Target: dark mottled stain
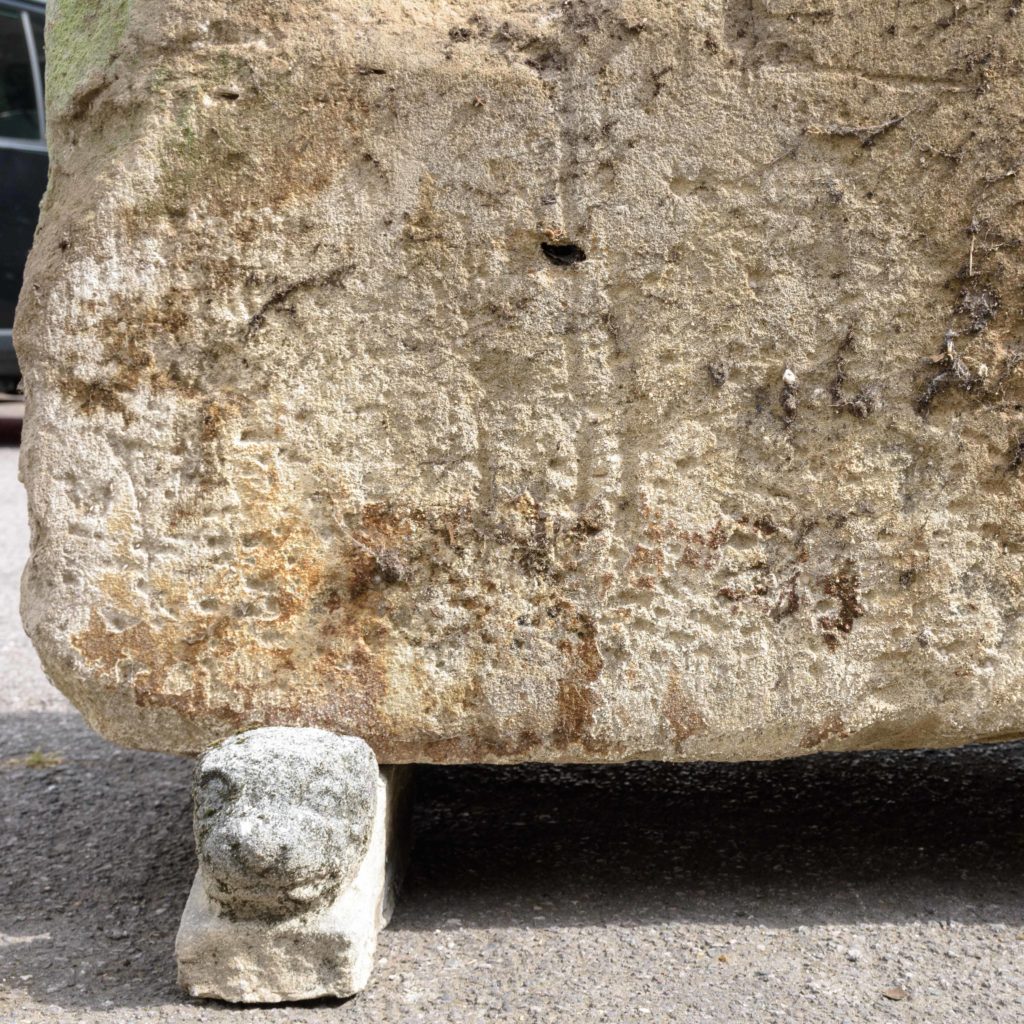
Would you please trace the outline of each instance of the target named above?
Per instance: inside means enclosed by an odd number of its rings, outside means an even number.
[[[818,747],[829,739],[837,737],[841,738],[849,735],[849,730],[837,714],[832,712],[819,726],[809,729],[803,736],[799,745],[801,749],[810,750]]]
[[[677,676],[673,676],[669,681],[661,705],[661,711],[672,732],[675,741],[680,744],[694,736],[707,732],[707,722],[700,709]]]
[[[787,375],[783,380],[780,392],[780,404],[784,424],[788,426],[792,424],[797,415],[798,407],[799,386],[795,378],[791,379]]]
[[[834,614],[820,617],[818,621],[827,645],[832,651],[837,648],[840,634],[847,635],[851,632],[855,621],[865,613],[859,599],[859,574],[853,559],[847,559],[839,570],[825,578],[822,583],[823,593],[838,600],[839,608]]]
[[[968,394],[984,386],[985,377],[970,368],[955,348],[953,342],[955,336],[951,331],[945,339],[943,350],[938,356],[931,360],[932,368],[921,392],[916,400],[915,407],[919,415],[927,416],[937,398],[946,391],[955,390]]]
[[[61,382],[60,387],[61,393],[75,404],[81,412],[88,414],[101,410],[120,416],[125,427],[132,422],[133,417],[119,394],[120,389],[116,385],[106,381],[88,381],[76,376]]]
[[[99,340],[100,346],[95,380],[87,380],[73,374],[59,384],[60,392],[77,405],[81,412],[88,414],[103,410],[120,416],[127,427],[134,418],[127,404],[127,398],[146,387],[156,391],[173,391],[194,398],[198,393],[194,385],[180,378],[172,365],[161,366],[153,352],[158,349],[163,353],[172,349],[179,333],[191,322],[189,315],[181,308],[182,296],[174,291],[170,291],[149,305],[141,306],[122,303],[111,297],[111,307],[89,327],[89,332]],[[96,305],[83,302],[84,313]]]
[[[559,681],[556,716],[552,738],[558,746],[567,746],[577,742],[589,750],[595,745],[590,733],[597,694],[595,685],[603,668],[603,660],[598,649],[596,625],[590,616],[577,612],[568,605],[562,605],[564,624],[567,629],[574,627],[575,639],[563,639],[558,647],[566,655],[565,672]]]
[[[794,573],[787,582],[770,612],[770,616],[776,623],[795,614],[800,606],[800,598],[797,589],[797,581],[800,573]]]
[[[714,568],[718,560],[717,553],[728,540],[728,532],[723,522],[719,520],[709,531],[693,531],[687,530],[679,531],[678,537],[685,545],[680,556],[680,562],[689,567],[709,569]],[[664,529],[652,527],[648,531],[652,538],[660,540],[664,535]]]
[[[1020,434],[1015,440],[1010,450],[1007,468],[1009,473],[1017,473],[1024,464],[1024,434]]]
[[[877,400],[871,386],[863,387],[851,397],[846,393],[847,375],[846,354],[856,350],[856,339],[852,328],[848,328],[837,350],[834,375],[828,389],[833,408],[838,412],[846,413],[858,418],[866,418],[876,409]]]

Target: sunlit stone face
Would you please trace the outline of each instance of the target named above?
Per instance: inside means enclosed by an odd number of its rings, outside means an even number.
[[[15,337],[28,398],[21,466],[34,532],[21,609],[46,671],[106,737],[139,748],[192,754],[247,726],[313,724],[367,740],[382,764],[767,759],[826,750],[936,746],[1024,735],[1024,329],[1023,18],[1007,18],[1010,0],[962,4],[952,26],[948,0],[896,4],[841,0],[509,0],[369,5],[362,0],[62,0],[48,15],[50,184],[21,293]],[[74,7],[96,9],[98,52],[82,52]]]

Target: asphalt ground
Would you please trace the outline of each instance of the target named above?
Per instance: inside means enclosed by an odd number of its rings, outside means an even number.
[[[28,543],[15,447],[0,448],[0,645],[5,667],[0,693],[0,1022],[318,1022],[631,1021],[740,1022],[1021,1022],[1024,1013],[1024,744],[929,752],[824,755],[768,764],[422,768],[418,771],[413,854],[409,877],[391,925],[381,936],[376,974],[368,990],[352,1000],[241,1009],[187,998],[174,985],[173,939],[194,870],[186,760],[119,749],[98,738],[44,678],[17,621],[17,586]]]

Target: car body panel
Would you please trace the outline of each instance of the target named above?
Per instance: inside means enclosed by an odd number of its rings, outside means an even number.
[[[24,264],[31,245],[39,212],[39,205],[46,188],[48,167],[43,106],[42,27],[45,5],[21,0],[0,0],[0,17],[6,36],[0,58],[6,72],[17,61],[22,67],[12,75],[5,75],[4,91],[0,91],[0,198],[4,211],[0,227],[0,391],[14,392],[21,378],[12,337],[13,320],[22,283]]]

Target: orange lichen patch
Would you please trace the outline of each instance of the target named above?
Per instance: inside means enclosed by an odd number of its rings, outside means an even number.
[[[239,402],[223,397],[205,399],[201,406],[201,426],[199,434],[200,442],[207,445],[226,439],[230,424],[238,419],[241,414],[241,406]]]
[[[320,681],[322,689],[318,700],[310,701],[306,707],[294,705],[304,723],[310,718],[309,712],[313,710],[316,720],[309,722],[337,730],[347,730],[363,737],[376,749],[385,749],[389,738],[389,716],[386,711],[391,675],[386,645],[373,645],[361,636],[358,622],[350,618],[341,623],[334,634],[334,643],[324,647],[312,666],[312,677]],[[324,636],[331,631],[325,627]]]
[[[423,730],[416,743],[460,752],[460,759],[519,758],[549,750],[601,752],[608,744],[593,734],[604,666],[595,620],[564,596],[554,577],[588,538],[565,532],[532,501],[518,501],[475,516],[461,509],[405,509],[393,503],[368,504],[354,511],[335,499],[316,529],[302,518],[271,464],[233,483],[247,511],[244,533],[228,530],[211,538],[215,560],[198,559],[193,573],[150,571],[142,580],[127,572],[110,573],[99,583],[102,600],[74,644],[93,676],[128,691],[139,706],[174,709],[189,720],[208,719],[214,732],[262,724],[312,724],[363,736],[383,755]],[[487,669],[517,680],[534,696],[517,720],[495,724],[490,696],[480,688]],[[435,667],[453,631],[440,617],[422,624],[426,595],[474,637],[491,636],[485,648],[461,652],[455,676]],[[206,406],[197,458],[232,430],[236,409]],[[496,574],[516,573],[524,586],[520,597],[508,604],[479,574],[484,551]],[[420,650],[410,649],[404,635],[411,622],[426,630]],[[187,537],[204,521],[207,498],[198,493]],[[513,643],[529,628],[534,647]],[[548,652],[540,660],[523,659],[532,648]],[[432,723],[448,723],[444,735],[431,734]],[[526,594],[534,612],[523,616],[521,597]]]
[[[94,608],[87,628],[72,640],[93,674],[108,684],[121,678],[139,705],[172,708],[189,717],[206,716],[234,727],[244,724],[319,722],[365,735],[382,735],[382,708],[388,688],[387,611],[382,593],[365,583],[365,546],[375,537],[400,535],[403,527],[376,508],[369,509],[365,528],[326,545],[292,512],[266,510],[244,547],[238,538],[226,564],[199,566],[193,578],[151,576],[147,585],[161,596],[159,618],[142,594],[126,586],[124,573],[107,574],[98,587],[111,611],[105,616]],[[104,621],[134,620],[139,624],[118,630]]]
[[[187,637],[154,629],[147,623],[140,623],[119,631],[110,628],[94,608],[86,629],[73,638],[72,643],[89,665],[95,677],[111,688],[125,673],[129,678],[135,702],[140,707],[161,707],[173,709],[185,716],[192,716],[200,709],[233,726],[242,726],[246,720],[241,710],[232,702],[221,699],[212,707],[203,681],[204,673],[194,670],[211,636],[210,631],[204,636]],[[171,670],[185,668],[186,688],[179,690],[167,685]],[[220,655],[226,657],[228,645],[221,643]]]
[[[122,631],[116,631],[109,628],[94,607],[90,612],[89,625],[72,639],[73,645],[90,665],[98,671],[98,678],[110,685],[114,682],[117,665],[125,658],[125,650],[137,646],[140,640],[150,652],[156,652],[157,648],[153,641],[153,633],[148,624],[141,623]],[[148,673],[154,669],[151,662],[140,670]]]
[[[100,584],[104,601],[75,645],[96,674],[129,690],[139,705],[173,708],[190,719],[211,718],[221,729],[256,724],[313,724],[365,736],[382,755],[398,757],[401,749],[431,750],[438,759],[472,760],[609,754],[615,744],[598,729],[605,670],[596,620],[564,586],[565,567],[578,564],[592,538],[548,512],[527,494],[488,510],[406,508],[393,500],[351,508],[339,493],[326,500],[316,529],[300,515],[297,496],[281,483],[274,463],[252,462],[252,469],[232,480],[247,512],[245,533],[228,533],[213,562],[201,562],[193,578],[163,577],[153,569],[139,589],[132,573],[111,574]],[[666,521],[651,527],[665,539],[637,543],[627,564],[633,576],[662,574],[681,546],[699,543],[708,557],[725,543],[725,530],[681,531]],[[659,698],[666,742],[678,749],[709,730],[703,711],[681,677],[674,677]],[[242,412],[231,398],[207,403],[194,428],[199,432],[198,460],[228,444]],[[852,622],[862,611],[856,597],[857,569],[845,564],[818,585],[840,602],[836,620]],[[735,607],[748,599],[774,609],[780,584],[762,585],[759,570],[745,588],[717,588]],[[808,734],[810,743],[822,742],[843,727],[832,722]],[[470,640],[454,659],[445,653],[461,630]],[[517,709],[496,725],[494,707]],[[506,594],[496,590],[491,578],[511,579]],[[194,527],[206,517],[199,497]],[[521,686],[529,700],[516,700],[513,685]],[[158,596],[159,612],[150,606],[150,594]],[[422,639],[411,649],[410,631]],[[793,613],[785,602],[778,615]],[[428,606],[439,614],[424,619]]]

